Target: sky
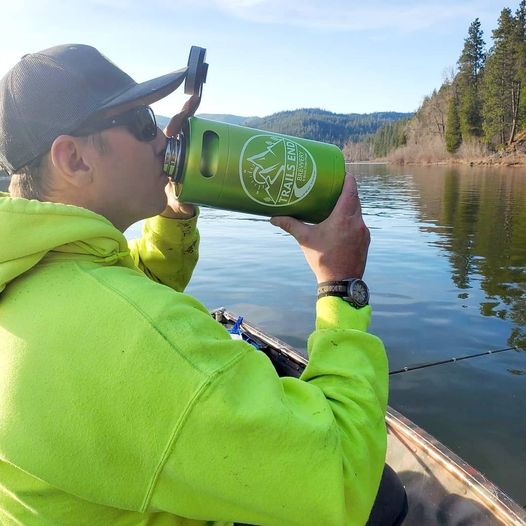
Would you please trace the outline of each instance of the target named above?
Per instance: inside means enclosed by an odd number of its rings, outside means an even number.
[[[411,112],[417,110],[424,97],[440,86],[455,67],[471,22],[479,17],[487,45],[501,10],[506,6],[515,11],[520,1],[482,0],[94,0],[0,0],[0,77],[23,55],[59,44],[78,43],[93,45],[139,83],[186,66],[190,47],[194,45],[206,48],[209,71],[198,113],[227,113],[245,116],[264,116],[278,111],[312,107],[339,113],[369,113],[377,111]],[[185,100],[182,87],[153,106],[156,113],[169,116],[177,112]]]

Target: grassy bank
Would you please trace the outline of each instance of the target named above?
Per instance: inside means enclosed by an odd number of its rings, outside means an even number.
[[[444,140],[441,136],[429,137],[422,141],[415,141],[391,151],[384,160],[391,164],[405,165],[418,164],[416,165],[437,164],[452,165],[456,164],[473,165],[518,166],[526,166],[526,131],[523,131],[512,145],[503,148],[496,152],[489,149],[487,145],[479,141],[464,142],[456,153],[451,154],[446,151]]]

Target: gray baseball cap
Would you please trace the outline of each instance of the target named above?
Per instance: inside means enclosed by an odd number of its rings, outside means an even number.
[[[184,81],[188,71],[187,67],[142,83],[136,82],[93,47],[79,44],[68,44],[53,47],[36,53],[25,55],[0,81],[0,167],[11,174],[39,157],[49,150],[55,138],[62,134],[74,133],[87,119],[99,113],[138,100],[145,104],[150,104],[164,97],[173,91]]]

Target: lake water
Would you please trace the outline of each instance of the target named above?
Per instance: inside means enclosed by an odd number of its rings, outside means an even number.
[[[513,345],[526,347],[526,170],[507,168],[396,167],[383,165],[355,165],[350,168],[358,180],[365,219],[371,231],[372,239],[365,279],[370,287],[374,318],[370,330],[384,339],[392,371],[409,365],[503,348]],[[512,351],[390,376],[390,405],[412,419],[473,465],[524,506],[526,496],[526,352]],[[199,222],[202,237],[200,259],[188,291],[210,308],[225,306],[301,350],[314,325],[315,281],[294,240],[259,217],[203,208]],[[139,234],[139,224],[127,231],[129,238]]]

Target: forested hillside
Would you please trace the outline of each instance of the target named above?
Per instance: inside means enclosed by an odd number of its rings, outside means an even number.
[[[243,125],[246,121],[253,117],[247,117],[229,114],[199,114],[199,117],[218,121],[233,124],[239,125]]]
[[[244,117],[227,114],[197,114],[198,117],[234,124],[315,140],[332,143],[342,147],[349,141],[356,142],[363,141],[368,137],[372,137],[377,131],[389,123],[396,123],[402,120],[407,120],[413,113],[379,112],[368,114],[339,114],[324,110],[311,108],[279,112],[265,117]],[[167,117],[157,116],[159,126],[164,127],[168,121]]]
[[[246,126],[335,144],[341,147],[349,141],[357,142],[374,133],[388,123],[399,121],[411,115],[406,113],[388,112],[379,112],[368,114],[339,114],[319,109],[300,109],[292,111],[285,111],[261,118],[251,118],[244,122]]]
[[[494,152],[512,150],[520,131],[526,129],[526,0],[521,0],[515,13],[509,7],[502,10],[496,27],[491,33],[491,43],[487,48],[480,21],[477,17],[470,25],[455,69],[438,90],[427,97],[413,118],[405,123],[402,128],[400,123],[390,124],[378,131],[374,137],[360,143],[346,145],[347,157],[355,158],[361,155],[370,158],[387,156],[391,161],[406,162],[429,162],[453,159],[478,160]]]

